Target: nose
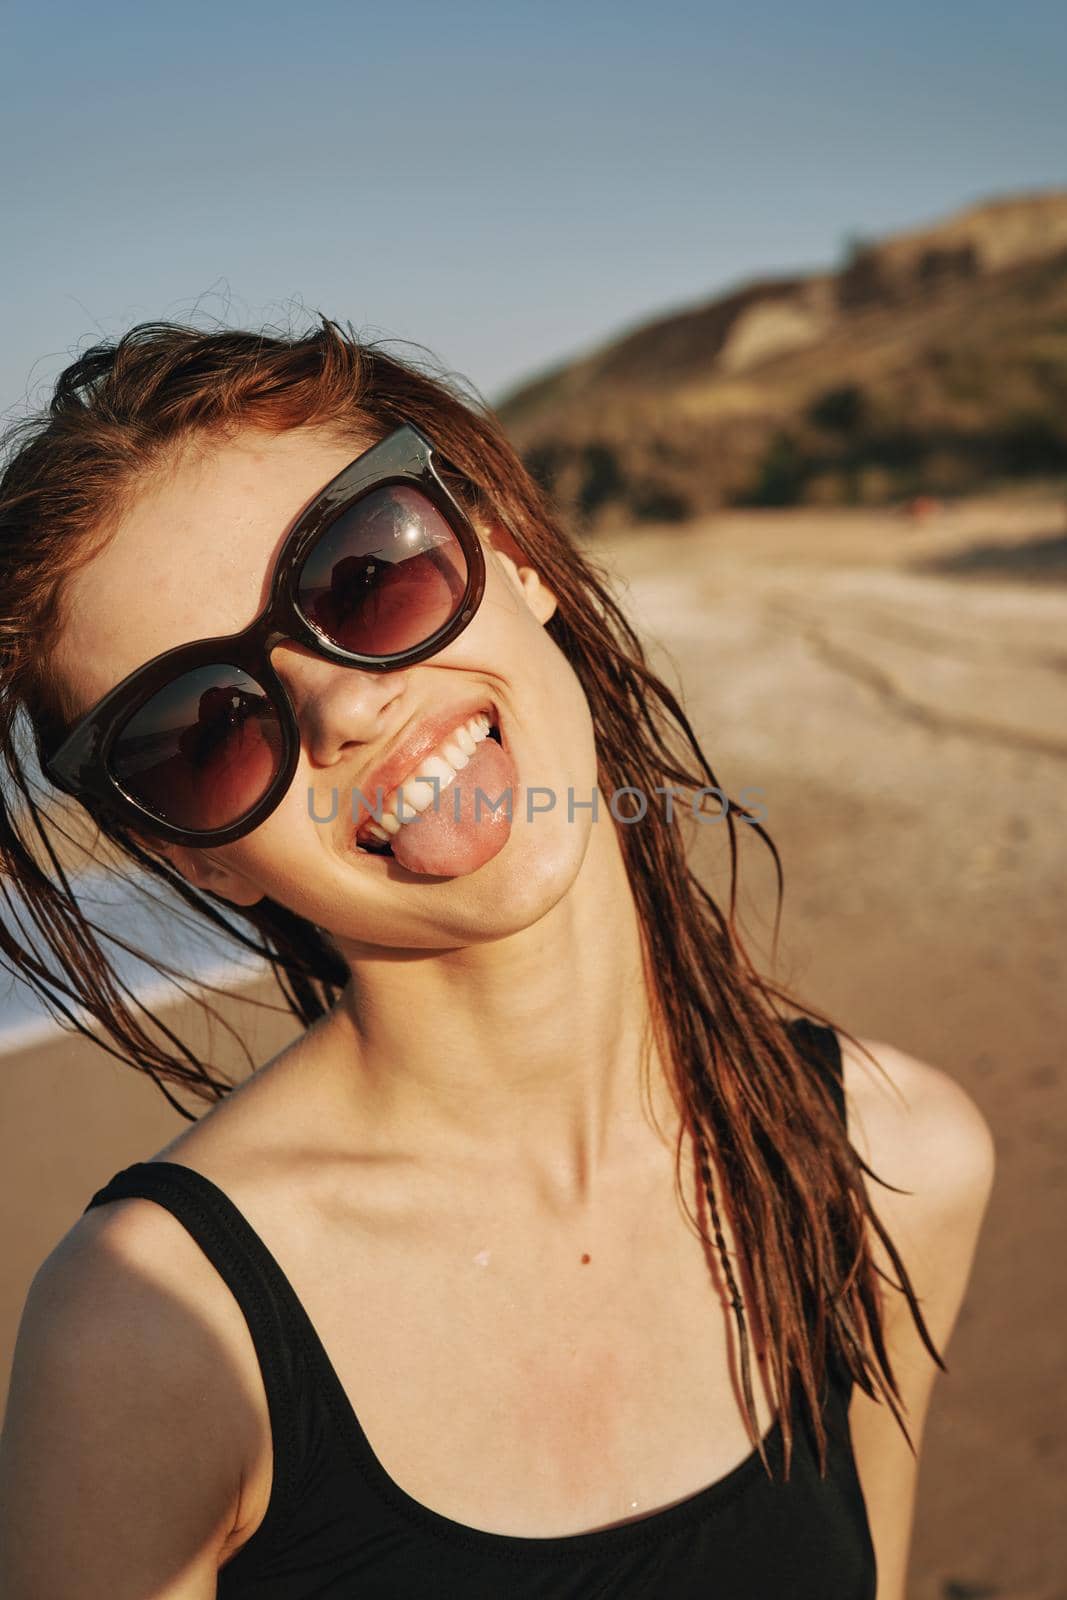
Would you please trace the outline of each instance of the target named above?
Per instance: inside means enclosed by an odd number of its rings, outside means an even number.
[[[282,643],[271,652],[272,665],[290,695],[300,729],[302,746],[316,768],[329,768],[361,745],[376,743],[388,737],[398,719],[395,708],[408,687],[410,669],[379,673],[327,661],[299,644]]]

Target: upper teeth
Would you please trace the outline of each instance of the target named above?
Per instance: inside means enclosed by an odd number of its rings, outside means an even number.
[[[448,735],[441,745],[420,759],[416,769],[383,801],[381,825],[375,819],[365,823],[359,830],[359,835],[385,843],[403,825],[421,813],[467,764],[477,745],[487,737],[491,726],[489,714],[482,712],[474,715]],[[403,804],[399,804],[401,789],[403,793]],[[435,779],[437,784],[424,780]]]

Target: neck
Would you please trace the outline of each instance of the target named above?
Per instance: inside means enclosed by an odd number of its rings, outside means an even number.
[[[638,916],[614,828],[594,827],[580,873],[570,889],[533,927],[483,945],[353,962],[351,981],[330,1018],[331,1054],[347,1096],[376,1145],[452,1162],[487,1178],[505,1171],[553,1208],[578,1209],[614,1176],[633,1178],[638,1162],[672,1148],[678,1119],[650,1026],[650,1005],[641,956]]]

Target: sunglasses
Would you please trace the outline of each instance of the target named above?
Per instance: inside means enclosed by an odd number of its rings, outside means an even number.
[[[189,643],[164,652],[128,675],[60,738],[57,749],[39,751],[42,771],[59,789],[81,800],[88,810],[172,842],[208,848],[235,841],[257,827],[282,802],[299,762],[300,734],[294,706],[269,657],[283,640],[302,644],[331,662],[372,672],[390,672],[427,659],[459,635],[474,617],[484,592],[485,564],[479,536],[436,470],[431,443],[414,427],[405,424],[349,464],[322,489],[293,526],[276,560],[267,605],[241,633]]]

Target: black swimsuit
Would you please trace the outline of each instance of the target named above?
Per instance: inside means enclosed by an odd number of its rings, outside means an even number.
[[[611,1529],[550,1538],[517,1537],[476,1530],[433,1512],[408,1495],[380,1466],[302,1304],[263,1242],[225,1194],[207,1178],[177,1163],[153,1160],[126,1168],[94,1195],[87,1208],[126,1197],[146,1197],[164,1206],[184,1225],[227,1284],[247,1320],[263,1375],[274,1444],[273,1484],[265,1520],[219,1573],[217,1600],[638,1600],[875,1600],[876,1562],[847,1425],[852,1379],[832,1366],[824,1393],[828,1475],[822,1481],[809,1422],[794,1384],[794,1442],[790,1482],[783,1483],[780,1420],[765,1435],[774,1484],[755,1451],[723,1478],[668,1509]],[[791,1024],[809,1056],[829,1068],[837,1105],[846,1116],[837,1035],[803,1020]],[[431,1424],[448,1430],[446,1413]]]

